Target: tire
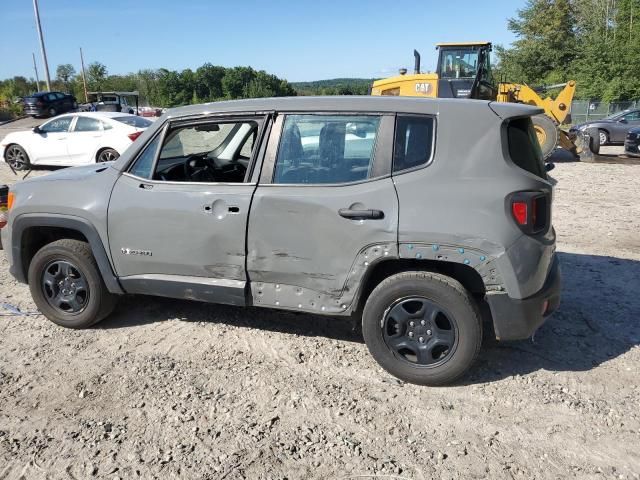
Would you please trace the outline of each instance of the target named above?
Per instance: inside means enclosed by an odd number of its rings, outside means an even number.
[[[609,136],[607,132],[605,130],[599,129],[598,132],[599,141],[599,145],[601,146],[609,144]]]
[[[107,290],[89,246],[86,242],[69,239],[61,239],[46,245],[37,252],[30,263],[28,273],[28,282],[32,296],[38,308],[50,321],[64,327],[77,329],[86,328],[100,321],[110,314],[115,307],[117,297]]]
[[[14,170],[18,171],[27,170],[31,168],[30,160],[25,150],[20,145],[14,144],[10,144],[6,149],[4,154],[6,163],[8,163]]]
[[[405,272],[388,277],[375,288],[368,298],[363,312],[362,329],[365,342],[372,356],[385,370],[400,379],[414,384],[434,386],[451,383],[467,372],[477,357],[482,341],[482,322],[478,307],[468,291],[457,281],[444,275],[428,272]],[[406,314],[407,318],[403,325],[398,319]],[[426,312],[423,323],[421,319],[421,312]],[[400,348],[391,346],[400,343]],[[446,350],[444,344],[450,346]]]
[[[57,111],[56,109],[52,107],[53,108],[48,109],[48,113],[49,117],[55,117],[57,115]]]
[[[545,159],[551,155],[558,143],[558,128],[551,118],[544,114],[540,114],[532,117],[532,120],[541,149],[543,156]]]
[[[110,161],[116,161],[119,157],[119,153],[115,150],[110,148],[106,148],[97,153],[96,159],[96,163],[102,163]]]

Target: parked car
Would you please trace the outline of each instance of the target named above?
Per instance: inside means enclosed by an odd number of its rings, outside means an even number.
[[[20,182],[10,188],[13,201],[8,225],[0,231],[12,274],[21,282],[28,282],[37,307],[49,320],[68,328],[85,328],[109,316],[120,294],[146,294],[244,306],[255,306],[361,319],[364,339],[373,357],[391,374],[410,382],[433,385],[449,383],[468,371],[479,351],[484,333],[480,308],[488,303],[496,336],[501,340],[529,338],[560,303],[560,274],[551,219],[552,182],[547,175],[530,116],[543,112],[532,106],[471,100],[446,101],[405,97],[302,97],[222,102],[174,109],[156,121],[116,162],[106,167],[80,167]]]
[[[627,136],[625,140],[625,154],[632,156],[640,156],[640,127],[636,127],[638,128],[633,128],[628,131]]]
[[[53,117],[62,113],[77,109],[78,106],[76,98],[72,95],[59,92],[39,92],[23,98],[24,113],[33,117],[42,116],[46,116]]]
[[[614,114],[602,119],[587,122],[571,127],[570,132],[574,137],[579,132],[583,131],[587,128],[598,128],[600,145],[619,143],[623,143],[629,129],[635,126],[640,126],[640,109],[633,110],[627,110]]]
[[[100,113],[77,113],[58,116],[29,131],[13,132],[0,141],[0,156],[16,170],[28,169],[33,165],[66,166],[75,166],[116,160],[147,127],[153,123],[147,119],[127,114],[102,112]]]

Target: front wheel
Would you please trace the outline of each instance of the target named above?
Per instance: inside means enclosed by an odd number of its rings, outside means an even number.
[[[25,150],[20,146],[16,144],[8,146],[5,152],[5,160],[14,170],[19,171],[26,170],[30,168],[30,161],[28,156]]]
[[[434,386],[451,383],[465,373],[473,363],[480,349],[482,338],[482,324],[477,306],[470,294],[458,281],[444,275],[428,272],[405,272],[388,277],[376,287],[367,300],[363,314],[363,335],[368,348],[375,360],[387,371],[398,378],[411,383]]]
[[[599,139],[599,143],[602,147],[602,145],[607,145],[609,142],[609,138],[608,133],[604,130],[599,130],[598,133]]]
[[[117,160],[119,157],[119,153],[115,150],[110,148],[106,148],[108,149],[101,150],[97,156],[96,160],[98,164],[99,163],[113,161]]]
[[[37,252],[29,265],[28,282],[32,296],[39,310],[51,321],[59,325],[70,328],[86,328],[101,320],[111,313],[115,305],[116,297],[107,290],[88,243],[70,239],[61,239],[46,245]]]

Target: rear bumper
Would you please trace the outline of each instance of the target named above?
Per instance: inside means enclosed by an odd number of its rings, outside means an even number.
[[[529,338],[559,306],[561,294],[561,273],[558,258],[555,256],[543,287],[535,294],[524,299],[514,299],[501,292],[487,294],[487,301],[491,310],[496,337],[499,340],[516,340]]]
[[[45,107],[38,107],[34,105],[25,105],[23,110],[26,115],[31,115],[40,116],[47,115],[49,110]]]

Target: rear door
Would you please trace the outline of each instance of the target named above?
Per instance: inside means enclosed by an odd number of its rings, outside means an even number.
[[[172,121],[148,143],[127,171],[117,181],[113,190],[108,211],[110,249],[116,271],[125,290],[130,293],[142,293],[241,305],[245,303],[245,241],[250,202],[255,186],[250,174],[255,161],[262,130],[267,120],[264,115],[226,116],[186,121]],[[247,158],[241,157],[241,152],[246,152]]]
[[[70,165],[84,165],[96,162],[96,155],[98,146],[101,142],[101,140],[104,135],[103,124],[99,119],[80,115],[76,119],[68,136],[67,147]]]
[[[397,240],[398,201],[390,173],[394,115],[354,113],[328,113],[319,115],[297,114],[278,115],[270,138],[259,185],[253,199],[248,231],[247,265],[254,304],[258,305],[338,314],[348,312],[362,277],[370,264],[383,258],[395,256]]]

